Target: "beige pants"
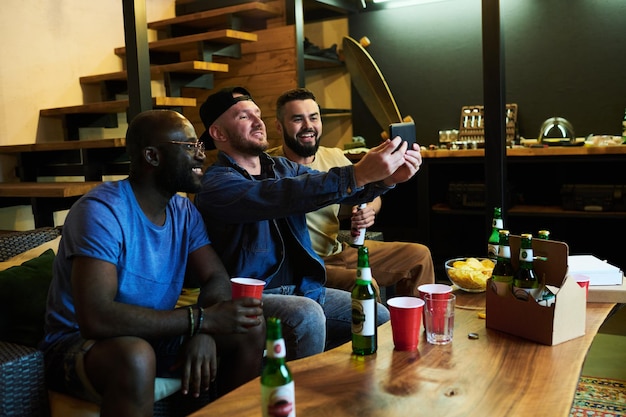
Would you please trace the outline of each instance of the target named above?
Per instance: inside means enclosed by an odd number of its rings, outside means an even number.
[[[435,279],[433,262],[429,248],[419,243],[397,242],[388,242],[365,240],[364,244],[369,250],[369,258],[372,274],[378,285],[383,287],[395,285],[395,294],[418,296],[417,286],[424,284],[434,283]],[[327,287],[349,290],[353,287],[356,279],[356,271],[358,250],[344,243],[342,253],[322,258],[325,262],[327,273]]]

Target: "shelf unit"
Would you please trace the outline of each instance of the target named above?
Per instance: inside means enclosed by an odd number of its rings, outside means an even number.
[[[626,212],[609,211],[603,212],[566,210],[562,208],[560,190],[563,184],[623,185],[623,167],[626,162],[626,146],[588,148],[584,147],[520,148],[507,149],[507,182],[508,197],[504,215],[505,227],[517,234],[528,232],[535,234],[541,229],[551,230],[552,239],[567,242],[571,254],[593,254],[625,270],[626,264],[621,247],[613,243],[614,238],[626,234]],[[399,184],[394,192],[384,196],[384,209],[377,217],[377,225],[389,239],[420,242],[430,247],[438,273],[443,274],[443,261],[460,256],[480,256],[487,252],[484,219],[491,216],[492,207],[452,208],[448,203],[448,187],[451,182],[485,183],[485,163],[484,150],[450,150],[423,151],[423,163],[415,178],[404,184]],[[407,207],[415,207],[409,217]]]
[[[288,11],[288,23],[294,23],[296,31],[296,44],[298,85],[309,89],[313,91],[321,108],[324,124],[324,129],[322,140],[323,146],[343,148],[343,144],[352,142],[351,88],[349,75],[345,66],[341,60],[304,54],[304,38],[323,49],[336,44],[340,46],[344,36],[348,36],[348,21],[347,16],[358,11],[353,2],[338,0],[294,0],[293,5],[293,10]]]

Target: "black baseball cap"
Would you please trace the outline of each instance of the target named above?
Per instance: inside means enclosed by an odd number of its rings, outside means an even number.
[[[201,106],[199,112],[200,117],[205,127],[205,131],[198,140],[202,141],[207,149],[215,149],[215,145],[213,139],[210,135],[209,128],[220,116],[236,103],[247,100],[253,100],[250,94],[244,87],[226,87],[213,94],[209,95],[205,102]],[[241,94],[241,96],[233,97],[233,94]]]

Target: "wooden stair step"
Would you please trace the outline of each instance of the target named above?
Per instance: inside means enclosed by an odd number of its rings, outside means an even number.
[[[198,74],[217,72],[228,72],[228,65],[220,63],[199,61],[187,61],[162,65],[154,65],[150,66],[151,75],[154,77],[165,73],[175,73]],[[80,77],[80,84],[94,84],[107,81],[126,80],[127,78],[127,70],[122,71],[96,75]]]
[[[82,195],[86,193],[103,182],[99,181],[88,181],[86,182],[27,182],[5,183],[0,183],[0,197],[60,198],[73,197]]]
[[[126,112],[129,106],[129,100],[119,100],[91,103],[80,105],[47,109],[40,109],[40,117],[59,117],[71,114],[104,114],[121,113]],[[196,107],[196,99],[184,97],[152,97],[154,108],[189,107]]]
[[[15,145],[10,145],[0,146],[0,154],[7,154],[27,152],[34,152],[57,151],[84,149],[109,148],[114,148],[125,147],[125,138],[112,138],[108,139],[87,140],[77,141],[60,141],[39,143]]]
[[[177,26],[200,29],[205,29],[221,25],[225,22],[225,18],[229,16],[234,16],[246,19],[267,19],[277,17],[281,15],[281,11],[278,7],[268,4],[260,2],[253,2],[244,4],[193,13],[176,17],[148,23],[148,29],[163,30],[169,29],[172,26]]]
[[[210,42],[228,45],[239,44],[247,42],[256,42],[258,38],[257,34],[228,29],[213,31],[190,35],[153,41],[148,43],[149,51],[168,52],[178,52],[196,48],[196,44],[200,42]],[[126,47],[119,47],[114,49],[115,54],[122,56],[126,55]]]

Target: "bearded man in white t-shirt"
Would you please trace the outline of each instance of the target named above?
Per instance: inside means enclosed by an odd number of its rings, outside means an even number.
[[[320,171],[326,171],[333,167],[349,165],[351,161],[346,157],[341,149],[320,146],[322,131],[322,120],[319,106],[312,91],[302,88],[286,91],[277,99],[276,114],[276,128],[283,138],[283,145],[268,151],[269,155],[284,156],[293,161]],[[380,287],[394,286],[395,295],[407,295],[418,296],[417,286],[434,282],[434,268],[430,251],[426,246],[418,243],[400,242],[386,242],[365,240],[364,245],[369,248],[369,259],[374,278]],[[340,227],[340,204],[334,204],[306,214],[307,225],[315,252],[323,258],[326,267],[328,287],[350,290],[356,281],[357,249],[337,239]],[[351,208],[351,230],[371,227],[374,223],[376,214],[381,210],[381,200],[378,196],[364,208],[359,210],[356,206]],[[419,150],[419,145],[413,145],[415,150]]]

